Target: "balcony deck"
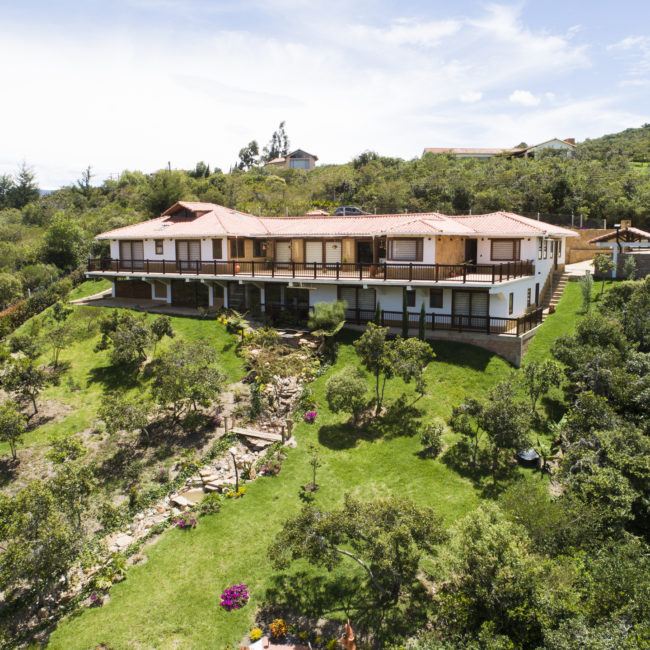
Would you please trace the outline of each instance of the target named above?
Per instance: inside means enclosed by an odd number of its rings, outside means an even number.
[[[95,274],[126,274],[154,276],[178,275],[227,279],[254,279],[319,280],[359,282],[363,281],[395,283],[409,282],[465,284],[470,283],[492,284],[534,275],[534,264],[529,260],[489,264],[451,264],[389,263],[376,264],[354,263],[341,263],[250,261],[229,261],[131,260],[101,259],[88,259],[88,272]]]

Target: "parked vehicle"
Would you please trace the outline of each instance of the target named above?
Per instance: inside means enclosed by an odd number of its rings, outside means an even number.
[[[355,206],[340,206],[334,211],[334,216],[343,216],[364,215],[368,214],[359,208]]]

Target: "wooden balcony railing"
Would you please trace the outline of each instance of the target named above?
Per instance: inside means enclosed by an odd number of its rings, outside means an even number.
[[[520,336],[529,331],[541,323],[543,319],[543,309],[539,308],[517,318],[483,316],[438,314],[430,313],[425,315],[425,323],[427,331],[448,330],[474,332],[489,334],[500,334],[510,336]],[[298,321],[305,321],[309,318],[310,308],[306,306],[298,306],[284,305],[277,303],[268,303],[258,308],[272,318],[280,320],[288,315]],[[375,318],[375,310],[349,309],[346,312],[346,322],[358,325],[365,325]],[[398,328],[402,326],[402,312],[381,310],[381,325]],[[420,312],[408,312],[409,329],[416,330],[419,325]]]
[[[435,264],[389,263],[376,264],[360,263],[280,262],[268,261],[240,261],[122,260],[108,258],[88,259],[88,271],[111,273],[178,274],[224,277],[277,278],[308,280],[324,279],[358,281],[369,280],[423,282],[489,283],[493,284],[507,280],[534,275],[534,263],[529,260],[489,264]]]

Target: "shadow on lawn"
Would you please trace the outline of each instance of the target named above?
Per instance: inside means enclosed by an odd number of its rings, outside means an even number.
[[[387,642],[401,640],[426,624],[430,599],[424,588],[419,582],[414,584],[412,594],[395,604],[384,604],[378,601],[376,593],[368,584],[364,577],[346,572],[339,572],[322,575],[315,575],[306,571],[276,574],[263,598],[263,603],[259,618],[265,620],[281,617],[305,616],[314,619],[323,617],[340,621],[342,626],[346,619],[350,618],[356,634],[367,641],[372,638],[374,647],[385,647]]]
[[[463,343],[442,341],[431,341],[431,345],[436,355],[435,361],[460,366],[481,372],[485,370],[492,359],[497,356],[496,354],[472,345]]]
[[[109,365],[107,366],[95,367],[90,370],[88,374],[88,384],[93,383],[99,383],[103,385],[106,390],[122,390],[132,388],[138,385],[139,381],[139,375],[138,368],[133,366],[117,366]]]
[[[381,438],[390,439],[398,437],[411,437],[418,433],[420,424],[418,420],[423,413],[412,403],[407,403],[407,397],[405,394],[387,407],[379,417],[369,416],[365,422],[358,426],[348,422],[323,425],[319,430],[318,434],[320,444],[333,450],[338,450],[354,448],[360,440],[371,441]]]

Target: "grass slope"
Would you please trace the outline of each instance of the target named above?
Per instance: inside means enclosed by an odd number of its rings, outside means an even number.
[[[324,393],[326,379],[332,372],[357,362],[351,342],[353,337],[346,334],[336,365],[312,385],[320,413],[316,425],[299,424],[294,431],[300,444],[289,453],[278,478],[261,478],[251,484],[244,499],[226,503],[219,514],[202,519],[197,529],[189,533],[172,529],[146,551],[149,561],[130,569],[128,579],[112,588],[110,603],[99,609],[88,609],[61,624],[51,637],[50,648],[92,648],[103,642],[113,648],[219,648],[238,643],[252,625],[256,607],[269,600],[283,597],[266,555],[268,545],[284,519],[302,507],[301,488],[310,478],[307,443],[316,444],[323,462],[316,479],[321,486],[314,503],[327,509],[340,504],[345,491],[368,499],[393,493],[436,508],[449,524],[475,507],[480,499],[476,488],[469,479],[461,476],[437,460],[423,460],[419,455],[420,443],[409,427],[412,417],[404,410],[381,435],[358,434],[345,423],[347,418],[327,411]],[[428,395],[415,404],[423,420],[448,417],[452,406],[468,394],[483,396],[494,383],[508,375],[511,367],[501,358],[469,345],[436,343],[437,360],[427,370],[429,385]],[[228,585],[243,581],[248,584],[252,602],[243,610],[227,613],[219,607],[221,591]],[[293,603],[296,611],[336,610],[341,602],[313,604],[332,593],[325,591]],[[387,398],[393,402],[405,391],[411,403],[415,397],[413,388],[395,380],[387,388]],[[296,569],[306,571],[309,577],[289,580],[293,588],[311,581],[319,573],[304,564]],[[351,578],[357,570],[346,563],[340,571]]]
[[[41,405],[55,403],[61,406],[59,412],[70,412],[63,419],[57,418],[34,429],[26,434],[18,452],[24,447],[48,445],[51,434],[73,434],[92,426],[103,392],[111,387],[126,390],[142,390],[141,383],[129,384],[124,374],[110,365],[107,351],[94,352],[94,348],[101,337],[97,334],[89,338],[77,341],[61,353],[60,363],[69,365],[59,384],[48,386],[39,396],[37,403]],[[241,379],[243,369],[242,361],[235,353],[236,337],[227,333],[224,326],[218,322],[178,316],[170,316],[176,336],[187,340],[208,339],[214,342],[219,353],[221,366],[232,383]],[[70,318],[81,318],[108,313],[105,309],[98,307],[74,307],[74,313]],[[50,353],[46,349],[38,362],[44,365],[50,361]],[[101,290],[95,282],[92,289],[87,288],[88,282],[79,287],[84,288],[91,294]],[[10,452],[8,443],[0,443],[0,455]],[[170,344],[169,339],[164,339],[159,346],[160,350]],[[77,386],[78,390],[70,390],[71,383]],[[151,320],[157,316],[147,314],[147,319]],[[28,321],[19,331],[29,326]]]

